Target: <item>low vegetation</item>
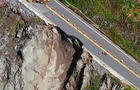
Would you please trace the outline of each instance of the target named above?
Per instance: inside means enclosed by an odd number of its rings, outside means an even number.
[[[0,21],[0,26],[1,24],[0,28],[1,30],[5,30],[10,34],[8,35],[13,36],[13,32],[16,30],[21,28],[25,26],[25,24],[22,18],[20,18],[22,17],[15,14],[12,12],[9,14],[5,14],[4,10],[1,8],[0,9],[0,18],[1,16]]]
[[[14,12],[10,11],[11,12],[5,12],[9,10],[4,10],[7,8],[4,7],[2,8],[0,8],[0,32],[4,30],[6,30],[9,34],[9,35],[11,38],[14,34],[15,36],[15,30],[18,30],[25,27],[27,25],[31,23],[33,24],[37,23],[41,23],[42,21],[39,17],[35,16],[37,17],[32,17],[32,18],[27,16],[26,18],[21,17],[21,15],[19,15]]]
[[[83,14],[89,18],[90,20],[85,19],[87,20],[91,23],[90,21],[91,20],[97,24],[100,28],[100,31],[110,38],[111,40],[122,48],[128,53],[130,54],[136,59],[140,62],[140,2],[136,2],[136,0],[132,1],[134,0],[61,0],[64,4],[68,5],[71,9],[75,11],[83,17],[85,18],[84,16],[79,13],[77,9],[79,9]]]
[[[5,17],[4,18],[4,13],[2,9],[0,9],[0,23],[3,22]]]
[[[109,78],[111,78],[111,79],[110,83],[107,84],[108,83],[106,83],[107,85],[110,84],[109,86],[109,87],[106,88],[106,89],[105,88],[104,86],[104,90],[105,89],[106,90],[112,90],[115,86],[117,89],[118,90],[138,90],[136,88],[130,85],[122,83],[120,80],[113,76],[109,73],[109,75],[108,73],[106,78],[104,78],[104,80],[103,79],[103,77],[99,77],[101,76],[95,71],[94,73],[93,71],[93,75],[90,81],[90,82],[85,89],[86,90],[97,90],[101,89],[102,86],[102,90],[103,89],[102,85],[103,87],[103,82],[105,82],[107,81],[103,81],[106,80]]]
[[[91,84],[87,85],[86,90],[99,90],[99,89],[101,85],[101,80],[100,76],[96,73],[94,75],[93,73],[92,79],[91,77],[90,83]]]
[[[126,85],[120,90],[137,90],[137,89],[131,86],[127,85]]]

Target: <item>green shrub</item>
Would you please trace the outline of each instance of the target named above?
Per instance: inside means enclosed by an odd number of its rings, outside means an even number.
[[[3,17],[0,18],[0,23],[5,21],[5,18]]]
[[[106,14],[106,18],[108,22],[109,21],[113,22],[117,21],[117,17],[116,17],[111,13],[112,12],[108,10]]]
[[[132,9],[134,6],[134,0],[129,0],[129,9]]]
[[[138,2],[135,6],[136,9],[140,9],[140,4]]]
[[[122,12],[121,10],[121,16],[123,17],[127,17],[128,13],[128,11],[127,13],[124,9]]]
[[[137,13],[136,11],[134,14],[135,17],[138,17],[139,15],[138,11]]]
[[[137,90],[137,89],[131,86],[125,85],[124,88],[120,89],[123,90]]]
[[[0,9],[0,15],[1,17],[4,16],[4,13],[2,9]]]
[[[91,79],[90,83],[86,88],[86,90],[99,90],[99,88],[101,84],[101,80],[99,76],[100,75],[93,75],[93,77]]]
[[[0,22],[6,21],[5,20],[4,13],[2,9],[0,9]]]
[[[114,8],[115,6],[115,9],[119,10],[122,9],[122,8],[125,4],[126,3],[125,0],[112,0],[113,4]]]

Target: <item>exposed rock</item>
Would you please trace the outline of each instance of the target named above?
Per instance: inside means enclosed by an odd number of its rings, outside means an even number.
[[[11,90],[29,90],[27,89],[34,90],[64,90],[62,89],[71,90],[84,90],[87,85],[90,81],[92,75],[92,71],[97,69],[93,68],[97,65],[93,64],[92,58],[88,52],[83,50],[82,48],[82,44],[77,38],[70,36],[66,34],[57,27],[55,27],[52,25],[47,25],[49,26],[36,24],[18,32],[16,33],[21,33],[19,37],[15,39],[18,46],[19,47],[15,50],[10,49],[9,53],[13,53],[11,54],[7,53],[6,55],[7,56],[0,59],[0,80],[2,81],[0,84],[2,86],[0,89]],[[112,84],[110,77],[109,77],[104,73],[107,71],[103,71],[103,73],[101,73],[102,77],[102,84],[100,88],[100,90],[104,90],[109,89],[119,90],[120,86],[116,84]],[[102,68],[98,69],[96,70],[98,71]],[[94,67],[91,65],[95,65]]]
[[[80,40],[75,37],[67,35],[66,33],[62,31],[59,27],[51,25],[46,26],[43,22],[41,23],[35,23],[30,20],[24,17],[29,16],[34,16],[34,13],[31,12],[16,0],[3,0],[6,4],[8,9],[5,9],[6,15],[7,20],[6,23],[10,24],[9,21],[11,21],[17,17],[20,18],[19,16],[14,14],[19,14],[26,25],[21,28],[15,26],[19,26],[17,25],[13,26],[16,28],[12,28],[10,32],[8,27],[7,31],[2,29],[6,29],[4,28],[0,29],[0,90],[64,90],[62,89],[71,90],[84,90],[85,88],[89,83],[91,79],[92,74],[93,71],[97,71],[100,75],[102,81],[101,85],[100,90],[112,89],[116,90],[120,89],[120,85],[116,84],[113,83],[111,78],[107,76],[107,70],[106,70],[94,61],[89,53],[82,48],[82,42],[80,42]],[[16,12],[11,14],[11,8],[13,12]],[[4,23],[0,24],[1,25]]]
[[[6,70],[5,60],[2,56],[0,59],[0,83],[1,81],[0,86],[0,90],[2,90],[4,85],[5,85],[6,81],[5,76],[5,68]],[[5,82],[4,83],[4,81],[5,81]]]
[[[86,76],[86,79],[90,80],[90,77],[89,72],[91,75],[90,64],[91,57],[88,52],[84,51],[82,53],[82,43],[77,39],[71,36],[69,36],[62,31],[57,26],[55,29],[54,25],[52,29],[52,25],[48,25],[50,26],[42,26],[44,27],[38,26],[37,25],[38,29],[35,28],[36,26],[33,27],[31,31],[33,31],[34,34],[32,39],[28,41],[23,51],[24,63],[23,61],[22,71],[24,83],[24,88],[25,90],[29,88],[32,90],[36,89],[41,90],[47,90],[51,89],[60,90],[64,89],[71,90],[79,89],[82,87],[82,81],[85,80],[85,85],[83,85],[84,88],[88,82],[82,77],[87,74],[88,78]],[[73,42],[68,42],[71,41]]]
[[[106,90],[107,88],[105,83],[104,81],[99,89],[100,90]]]
[[[22,29],[17,31],[16,36],[16,38],[21,38],[22,37],[23,27]]]
[[[18,14],[20,13],[21,14],[24,16],[31,16],[29,17],[34,16],[36,15],[28,9],[17,0],[4,0],[4,1],[9,9],[13,9],[11,10]]]
[[[21,67],[23,62],[22,59],[23,58],[22,55],[21,50],[25,43],[29,38],[28,37],[29,34],[30,36],[29,29],[25,27],[24,26],[24,21],[19,15],[14,13],[10,10],[13,8],[9,6],[11,4],[15,2],[16,1],[17,3],[17,0],[13,0],[8,2],[8,0],[4,0],[4,1],[6,5],[1,9],[2,11],[1,15],[0,30],[0,90],[23,90],[23,86],[24,86],[21,73]],[[22,7],[26,8],[25,7],[21,5],[17,7]],[[23,26],[24,27],[19,26],[19,24]],[[18,9],[16,8],[15,8],[16,11]],[[17,31],[17,35],[16,37],[16,33]],[[21,28],[20,29],[20,30],[17,29]],[[28,25],[30,26],[29,23]],[[36,23],[35,21],[34,23]],[[14,8],[14,5],[13,7]]]
[[[44,26],[45,27],[38,26],[37,25],[38,29],[35,28],[36,26],[31,30],[35,32],[33,38],[29,41],[28,42],[23,50],[23,54],[24,60],[22,68],[22,72],[24,80],[25,85],[24,88],[26,90],[29,88],[31,89],[29,90],[49,90],[50,88],[54,90],[62,90],[62,88],[63,82],[66,77],[66,72],[68,69],[72,61],[72,56],[74,52],[74,50],[69,42],[63,40],[62,42],[61,37],[58,33],[54,27],[52,30],[48,30],[49,26],[48,27]],[[53,32],[54,31],[56,32]]]
[[[107,88],[111,87],[111,83],[110,85],[111,81],[111,78],[109,76],[107,79]]]
[[[1,9],[4,5],[4,1],[2,0],[0,0],[0,7]]]
[[[67,77],[66,83],[65,81],[66,86],[63,86],[68,90],[76,90],[74,89],[79,90],[85,88],[89,81],[90,81],[91,75],[93,68],[92,68],[90,60],[93,58],[89,55],[89,53],[85,51],[83,51],[83,53],[81,55],[81,59],[79,58],[74,69],[73,68],[73,72],[71,72],[71,77],[70,75],[68,79]]]
[[[84,71],[83,79],[81,87],[81,90],[84,90],[89,83],[91,79],[92,73],[92,72],[94,69],[91,64],[87,64]]]
[[[2,35],[1,37],[3,38],[0,38],[0,50],[3,50],[9,42],[9,37],[6,35]]]

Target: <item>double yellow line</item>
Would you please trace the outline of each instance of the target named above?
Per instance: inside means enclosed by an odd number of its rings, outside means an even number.
[[[88,36],[78,29],[71,23],[68,21],[61,15],[55,11],[53,10],[55,9],[53,9],[47,5],[46,6],[47,8],[54,13],[60,18],[73,28],[85,37],[95,45],[100,48],[100,49],[106,53],[112,58],[120,64],[129,71],[137,77],[140,78],[140,75],[139,75],[134,71],[124,64],[120,62],[121,61],[112,55],[98,44],[90,38],[88,37],[90,36]]]

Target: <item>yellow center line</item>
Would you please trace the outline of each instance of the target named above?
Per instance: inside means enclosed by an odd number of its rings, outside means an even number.
[[[106,53],[112,58],[120,64],[129,71],[137,77],[140,78],[140,75],[136,74],[137,73],[124,64],[120,62],[120,60],[116,58],[103,48],[93,40],[90,38],[88,37],[90,36],[88,36],[81,31],[79,30],[74,26],[73,25],[73,24],[68,21],[62,16],[52,9],[52,8],[47,5],[46,6],[47,8],[54,13],[64,21],[73,28],[85,37],[95,45],[100,48],[100,49]]]

